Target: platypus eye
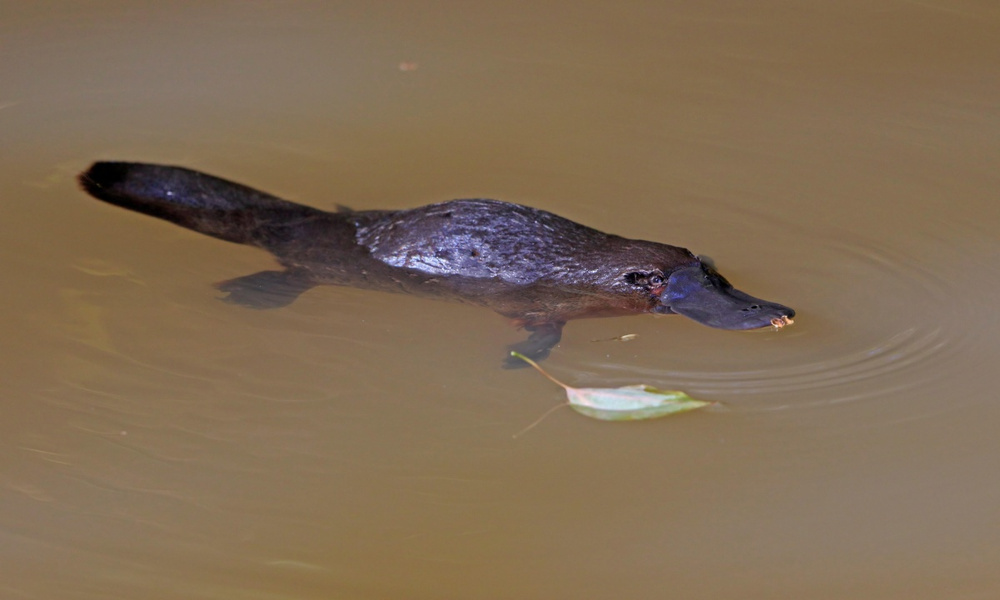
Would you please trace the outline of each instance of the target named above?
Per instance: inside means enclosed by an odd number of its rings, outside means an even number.
[[[664,283],[664,279],[661,273],[657,272],[647,273],[649,272],[632,272],[625,275],[625,280],[629,283],[633,285],[645,288],[654,287],[658,287]]]

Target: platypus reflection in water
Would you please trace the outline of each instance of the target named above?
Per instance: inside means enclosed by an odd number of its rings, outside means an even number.
[[[285,269],[265,271],[216,284],[230,302],[256,308],[287,306],[301,293],[317,285],[339,285],[457,300],[490,308],[531,332],[528,338],[510,348],[537,360],[545,357],[560,340],[563,326],[571,319],[644,313],[680,314],[711,327],[735,330],[785,326],[795,314],[791,308],[755,298],[733,288],[710,264],[683,248],[603,233],[548,212],[516,204],[484,199],[455,200],[407,210],[327,211],[293,203],[217,177],[180,167],[124,162],[98,162],[78,177],[84,189],[96,198],[224,240],[259,247],[271,252]],[[511,367],[525,364],[508,356],[505,365]]]

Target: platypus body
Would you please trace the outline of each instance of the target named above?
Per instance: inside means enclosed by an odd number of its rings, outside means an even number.
[[[683,248],[607,234],[535,208],[487,199],[455,200],[407,210],[326,211],[286,201],[239,184],[185,168],[128,162],[98,162],[78,177],[84,189],[99,200],[160,218],[222,240],[260,247],[272,253],[285,269],[257,273],[217,284],[230,302],[257,308],[272,308],[289,304],[301,293],[317,285],[339,285],[457,300],[490,308],[531,332],[530,338],[510,348],[535,359],[543,359],[560,339],[563,325],[570,319],[643,313],[680,314],[712,327],[739,330],[791,324],[792,308],[755,298],[733,288],[713,267]],[[508,358],[505,366],[519,366],[525,363]]]

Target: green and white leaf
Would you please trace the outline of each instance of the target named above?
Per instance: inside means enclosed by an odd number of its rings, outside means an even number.
[[[525,361],[549,379],[566,390],[568,401],[571,407],[579,413],[592,418],[611,421],[639,420],[657,418],[701,408],[714,403],[692,398],[683,391],[660,390],[651,386],[641,384],[614,388],[574,388],[557,380],[542,369],[532,360],[515,351],[512,355]]]
[[[568,400],[572,408],[583,415],[602,420],[617,421],[651,419],[705,407],[713,403],[692,398],[682,391],[670,391],[660,390],[647,385],[640,384],[616,388],[566,388]]]

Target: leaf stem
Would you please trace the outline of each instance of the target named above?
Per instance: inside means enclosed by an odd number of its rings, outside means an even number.
[[[569,402],[563,402],[552,407],[545,412],[533,422],[512,436],[515,439],[523,435],[538,425],[552,413],[561,408],[569,406]]]
[[[548,379],[563,388],[568,390],[572,388],[553,377],[540,367],[536,362],[520,353],[516,351],[511,351],[511,355],[526,362]]]

